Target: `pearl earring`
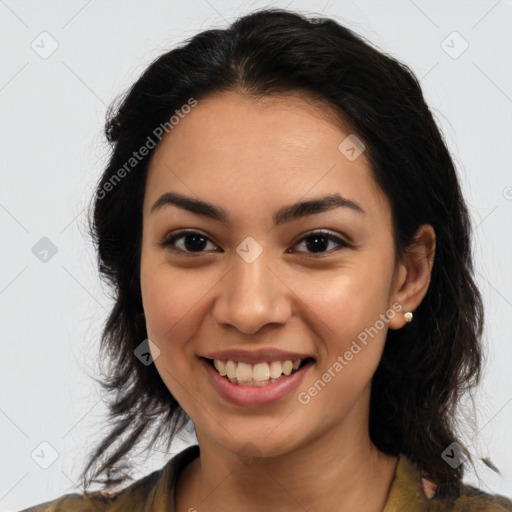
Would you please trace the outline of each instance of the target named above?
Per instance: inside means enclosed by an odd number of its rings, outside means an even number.
[[[405,320],[407,323],[411,322],[413,317],[413,313],[411,312],[406,312],[404,315]]]

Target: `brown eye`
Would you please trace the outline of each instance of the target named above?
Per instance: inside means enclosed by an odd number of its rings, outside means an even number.
[[[199,253],[203,252],[208,242],[211,242],[208,237],[200,233],[193,231],[185,231],[174,235],[173,235],[160,244],[164,247],[168,247],[177,252],[194,253]],[[175,244],[179,240],[183,240],[183,244],[179,247]]]
[[[211,242],[212,248],[216,247],[207,236],[195,231],[184,231],[173,235],[162,242],[160,246],[169,248],[175,252],[179,252],[187,254],[199,254],[205,251],[207,245]],[[297,251],[304,252],[314,255],[321,255],[327,252],[337,252],[329,248],[329,244],[333,243],[339,247],[345,248],[350,247],[349,243],[329,232],[317,231],[309,234],[297,243],[295,247],[303,243],[307,251]]]
[[[308,253],[310,250],[312,254],[322,254],[327,252],[327,248],[331,242],[332,242],[339,246],[344,247],[351,247],[348,243],[336,236],[328,232],[316,231],[303,238],[296,246],[304,243]],[[304,252],[303,250],[298,252]]]

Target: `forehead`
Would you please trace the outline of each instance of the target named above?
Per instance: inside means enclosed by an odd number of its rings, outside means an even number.
[[[276,95],[257,99],[231,92],[214,95],[202,100],[169,131],[156,148],[149,165],[144,207],[146,214],[161,193],[171,191],[192,195],[216,204],[223,203],[228,210],[238,212],[269,210],[269,206],[286,204],[310,197],[338,193],[360,204],[365,203],[365,210],[380,212],[388,207],[386,198],[375,182],[369,162],[364,153],[354,159],[349,159],[340,149],[340,144],[350,143],[351,132],[324,102],[295,93]]]

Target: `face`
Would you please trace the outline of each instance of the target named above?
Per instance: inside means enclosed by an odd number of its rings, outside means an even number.
[[[388,326],[381,320],[397,313],[395,290],[395,256],[389,203],[374,180],[364,152],[354,159],[351,151],[343,152],[338,148],[350,133],[327,118],[328,107],[306,101],[294,93],[255,100],[224,92],[200,101],[163,139],[153,155],[148,172],[144,201],[141,264],[141,289],[149,339],[160,349],[155,365],[167,387],[193,421],[199,436],[233,453],[250,444],[262,455],[280,455],[326,436],[356,435],[367,430],[370,381],[381,357]],[[166,192],[214,205],[199,211],[160,199]],[[214,369],[210,359],[224,360],[219,369],[223,373],[227,364],[239,379],[254,379],[249,386],[233,383]],[[332,201],[330,208],[288,209],[293,204],[320,200],[333,195],[346,201]],[[286,360],[302,359],[300,368],[268,385],[269,371],[280,375],[290,363],[276,364]]]

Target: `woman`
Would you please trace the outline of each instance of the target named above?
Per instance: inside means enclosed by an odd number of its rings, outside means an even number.
[[[91,230],[97,245],[100,271],[114,288],[116,301],[101,339],[112,366],[102,386],[114,395],[111,404],[112,432],[92,454],[83,473],[84,494],[70,494],[28,510],[148,510],[183,511],[256,510],[348,510],[384,512],[436,510],[512,510],[512,500],[461,483],[470,452],[457,437],[455,416],[459,398],[480,379],[483,305],[473,278],[469,217],[450,154],[426,104],[417,80],[407,67],[370,46],[365,40],[330,19],[311,19],[283,10],[262,10],[239,19],[227,29],[206,31],[154,61],[115,109],[110,111],[105,131],[114,151],[96,190]],[[147,448],[163,438],[169,443],[191,418],[198,442],[175,456],[164,468],[124,487],[123,459],[152,427],[154,434]],[[93,481],[104,483],[102,492],[85,492]]]

